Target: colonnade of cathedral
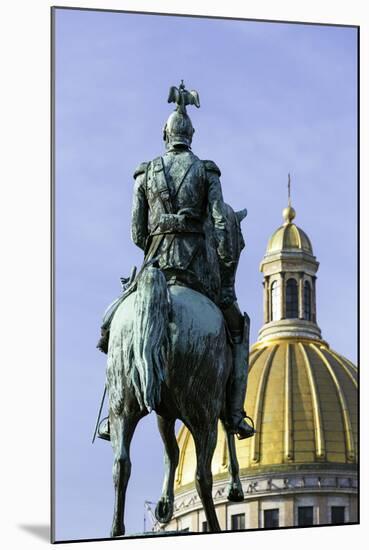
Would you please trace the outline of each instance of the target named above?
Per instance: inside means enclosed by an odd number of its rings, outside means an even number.
[[[296,318],[316,323],[316,276],[311,276],[302,271],[298,272],[279,272],[278,274],[265,276],[263,283],[264,291],[264,323],[286,319]]]

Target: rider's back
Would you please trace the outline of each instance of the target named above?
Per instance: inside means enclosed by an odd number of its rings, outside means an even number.
[[[219,179],[220,171],[213,161],[202,161],[188,149],[168,150],[162,157],[158,157],[149,163],[142,163],[135,172],[136,181],[132,214],[132,237],[135,243],[145,250],[146,259],[156,257],[170,284],[179,283],[196,289],[206,294],[216,301],[220,288],[218,258],[213,249],[226,237],[226,222],[224,206]],[[210,250],[208,238],[212,239]],[[225,245],[222,250],[228,250]]]

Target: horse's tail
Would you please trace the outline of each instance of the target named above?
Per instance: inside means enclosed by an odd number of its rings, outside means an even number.
[[[136,397],[142,410],[146,408],[149,412],[157,406],[160,401],[161,385],[164,378],[164,363],[166,359],[167,352],[169,308],[168,293],[166,280],[160,269],[148,265],[140,275],[137,282],[137,288],[135,302],[135,316],[133,326],[133,352],[134,360],[131,366],[131,375]]]

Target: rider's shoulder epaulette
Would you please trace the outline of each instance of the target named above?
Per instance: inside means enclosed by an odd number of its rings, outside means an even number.
[[[141,174],[145,173],[147,167],[149,163],[147,162],[142,162],[136,169],[133,175],[133,176],[135,179]]]
[[[209,160],[204,160],[203,163],[205,167],[206,171],[215,172],[219,177],[221,174],[221,172],[218,166],[213,161]]]

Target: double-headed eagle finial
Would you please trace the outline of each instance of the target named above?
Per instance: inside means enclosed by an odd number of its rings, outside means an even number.
[[[168,103],[174,102],[178,105],[176,111],[186,115],[186,105],[194,105],[198,108],[200,107],[200,103],[199,96],[198,92],[194,90],[189,91],[185,89],[185,85],[182,79],[178,88],[174,86],[170,87],[168,98]]]

